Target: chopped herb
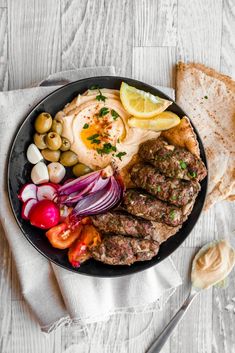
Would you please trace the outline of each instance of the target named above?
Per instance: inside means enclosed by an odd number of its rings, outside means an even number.
[[[194,172],[190,172],[188,173],[189,177],[195,178],[197,175],[197,173],[193,171]]]
[[[205,99],[208,99],[208,96],[204,96]]]
[[[96,100],[106,102],[104,101],[108,98],[104,96],[100,90],[99,88],[99,95],[96,96]]]
[[[112,109],[111,112],[111,114],[114,120],[118,120],[116,119],[120,116],[119,115],[116,111]]]
[[[100,117],[107,115],[109,113],[109,109],[106,107],[104,107],[100,109],[99,114]]]
[[[122,159],[121,158],[128,153],[124,152],[118,152],[120,153],[116,154],[116,158],[117,156],[121,161]]]
[[[175,210],[171,210],[170,213],[170,219],[173,221],[175,217]]]
[[[117,142],[120,143],[120,139],[118,137]]]
[[[161,192],[161,186],[157,186],[157,192]]]
[[[101,141],[98,139],[93,139],[91,142],[91,144],[100,144]]]
[[[114,146],[110,143],[105,143],[102,148],[98,148],[97,151],[97,153],[102,155],[103,154],[108,154],[112,152],[112,151],[116,152],[116,147]]]
[[[89,126],[89,124],[85,123],[83,127],[83,129],[87,129]]]
[[[88,89],[90,90],[94,90],[99,89],[99,86],[97,85],[93,85]]]
[[[176,200],[177,198],[178,197],[174,195],[170,198],[173,200]]]
[[[88,137],[87,140],[93,140],[97,138],[98,136],[99,138],[99,134],[95,133],[97,134],[94,134]]]
[[[187,168],[187,164],[183,161],[179,161],[181,169],[183,169],[183,170]]]

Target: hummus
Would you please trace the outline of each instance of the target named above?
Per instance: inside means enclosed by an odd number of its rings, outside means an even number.
[[[62,136],[66,137],[71,143],[71,150],[77,154],[80,162],[85,164],[92,169],[100,169],[105,167],[111,163],[116,168],[120,170],[127,165],[138,151],[140,143],[159,136],[159,132],[145,130],[137,128],[132,128],[128,126],[127,121],[130,115],[124,108],[120,100],[120,95],[118,90],[105,89],[87,90],[84,94],[76,96],[72,102],[65,106],[62,112],[57,113],[56,119],[62,122],[63,127]]]
[[[235,251],[226,240],[223,240],[213,244],[210,244],[205,250],[204,246],[201,251],[197,254],[193,262],[193,266],[192,271],[191,278],[193,286],[202,289],[207,288],[223,280],[231,271],[235,263]]]

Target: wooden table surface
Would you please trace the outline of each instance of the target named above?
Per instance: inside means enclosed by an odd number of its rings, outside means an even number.
[[[28,87],[53,72],[74,68],[98,65],[115,65],[118,74],[129,76],[154,84],[162,85],[175,87],[175,65],[178,60],[200,62],[231,76],[235,76],[235,0],[229,0],[58,0],[0,0],[0,90],[9,90]],[[202,216],[186,242],[174,253],[173,258],[177,267],[183,278],[184,283],[171,298],[162,311],[139,315],[122,314],[113,316],[108,322],[90,325],[83,329],[76,326],[62,327],[48,335],[41,333],[39,327],[23,300],[17,278],[13,260],[2,230],[0,236],[0,353],[7,353],[112,353],[144,353],[153,339],[157,335],[185,298],[189,287],[189,266],[192,256],[201,245],[213,239],[223,238],[228,232],[235,229],[235,205],[224,202],[218,204]],[[161,353],[235,353],[235,273],[233,272],[225,289],[216,288],[210,289],[201,294],[195,301],[185,317],[163,349]]]

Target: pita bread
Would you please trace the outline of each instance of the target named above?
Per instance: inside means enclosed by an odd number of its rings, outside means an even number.
[[[177,126],[170,129],[162,132],[161,135],[162,136],[167,139],[168,142],[174,145],[185,148],[198,157],[200,157],[200,151],[199,146],[196,135],[191,124],[189,119],[186,116],[182,118],[180,122]]]
[[[235,82],[230,78],[200,64],[189,63],[189,64],[179,63],[177,67],[177,102],[187,113],[199,132],[205,148],[208,161],[209,177],[209,185],[205,208],[206,210],[216,202],[225,199],[230,200],[235,200]]]

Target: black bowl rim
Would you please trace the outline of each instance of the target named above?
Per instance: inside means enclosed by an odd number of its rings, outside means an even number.
[[[152,264],[147,261],[139,268],[132,268],[132,273],[124,273],[115,275],[105,274],[104,275],[92,274],[85,272],[80,271],[78,272],[76,268],[69,268],[63,265],[52,259],[37,247],[26,234],[19,221],[15,211],[11,197],[10,190],[10,158],[13,152],[14,146],[21,129],[23,128],[24,123],[35,109],[39,106],[46,100],[50,97],[57,94],[57,92],[69,86],[75,85],[81,82],[87,82],[99,79],[115,79],[124,81],[126,80],[131,81],[133,85],[141,83],[147,88],[151,90],[157,90],[169,100],[173,102],[183,113],[184,115],[188,117],[193,128],[196,134],[197,138],[199,144],[200,154],[203,154],[204,163],[206,167],[208,173],[208,165],[205,151],[203,143],[197,130],[192,121],[180,106],[168,95],[157,88],[142,81],[127,77],[119,76],[103,75],[105,76],[94,76],[70,82],[67,84],[61,86],[50,93],[43,98],[35,105],[31,109],[18,125],[19,127],[17,131],[13,137],[12,136],[11,146],[8,152],[7,165],[7,186],[8,196],[10,203],[11,208],[15,219],[18,225],[24,236],[31,245],[44,257],[48,260],[56,265],[65,269],[71,272],[83,275],[90,277],[105,278],[112,278],[121,277],[134,274],[148,269],[152,267],[157,265],[168,257],[182,245],[182,244],[190,234],[192,230],[195,226],[198,221],[202,212],[206,197],[207,193],[208,185],[208,174],[204,180],[205,186],[205,191],[203,196],[202,194],[202,206],[195,223],[193,227],[189,232],[186,237],[179,241],[175,249],[169,252],[169,254]]]

